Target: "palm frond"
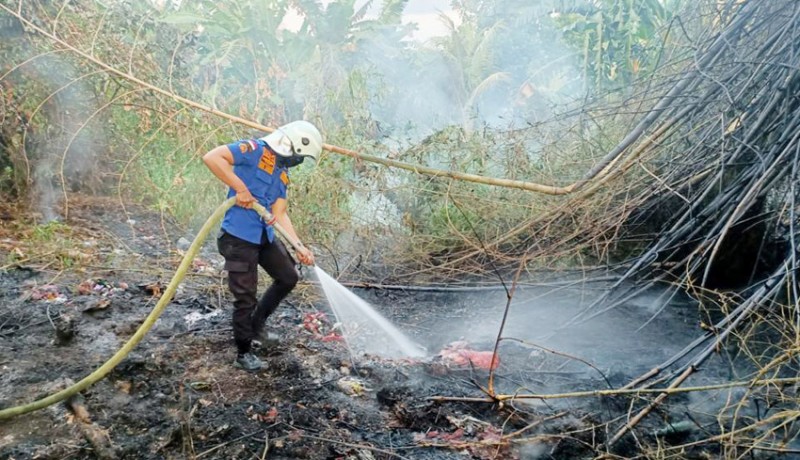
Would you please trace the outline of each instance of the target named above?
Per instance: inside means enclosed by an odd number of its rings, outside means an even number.
[[[361,8],[360,8],[353,14],[352,19],[353,23],[357,23],[362,21],[368,12],[375,0],[369,0],[364,3]]]
[[[402,15],[409,0],[386,0],[379,16],[379,21],[383,24],[387,25],[392,24],[401,24],[402,20]]]
[[[501,83],[510,81],[511,75],[506,72],[495,72],[484,79],[473,89],[467,103],[468,107],[472,107],[476,99],[493,87]]]
[[[502,21],[498,21],[483,32],[481,39],[476,45],[472,53],[472,57],[469,62],[471,75],[476,76],[485,74],[491,67],[495,50],[492,47],[499,32],[505,29],[505,25]]]

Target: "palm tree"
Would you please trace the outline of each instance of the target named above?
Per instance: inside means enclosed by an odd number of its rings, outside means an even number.
[[[504,28],[503,21],[498,21],[486,28],[481,28],[478,22],[478,15],[460,9],[462,21],[459,25],[451,18],[444,14],[439,15],[450,33],[445,36],[433,39],[432,42],[447,62],[452,82],[453,94],[461,113],[463,131],[468,135],[472,133],[480,97],[499,84],[510,79],[510,73],[495,70],[492,46],[498,35]]]
[[[389,0],[384,2],[376,18],[368,18],[367,14],[373,5],[371,0],[356,10],[354,0],[344,0],[325,4],[317,0],[297,0],[295,5],[305,19],[299,34],[313,36],[315,42],[313,59],[308,62],[310,66],[301,72],[306,78],[305,84],[309,93],[314,94],[313,101],[309,109],[319,113],[327,113],[334,118],[336,112],[343,108],[345,112],[357,112],[367,108],[371,98],[369,84],[366,80],[370,77],[377,81],[382,75],[373,75],[377,70],[370,60],[379,48],[381,56],[400,57],[405,47],[402,41],[409,29],[401,23],[402,13],[408,0]]]
[[[224,105],[228,108],[251,112],[244,115],[260,118],[262,114],[271,112],[283,103],[275,88],[284,71],[284,47],[281,38],[280,25],[288,10],[288,2],[284,0],[251,0],[229,1],[195,0],[180,3],[178,9],[164,14],[160,20],[178,27],[191,37],[192,48],[181,50],[190,56],[185,64],[205,98],[213,105]]]

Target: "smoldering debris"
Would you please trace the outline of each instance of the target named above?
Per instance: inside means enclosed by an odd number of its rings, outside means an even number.
[[[397,359],[350,355],[342,340],[324,340],[335,326],[323,313],[326,306],[307,302],[310,286],[302,287],[280,307],[270,325],[280,331],[282,341],[259,352],[267,367],[255,375],[234,370],[227,293],[210,288],[208,273],[198,266],[184,284],[184,289],[164,313],[157,333],[151,334],[106,378],[86,391],[80,404],[89,416],[81,425],[84,433],[76,437],[63,407],[32,413],[20,424],[3,422],[4,438],[0,454],[33,457],[53,454],[53,445],[71,445],[75,451],[112,452],[119,458],[158,458],[190,452],[227,458],[238,455],[261,455],[266,447],[274,456],[316,458],[386,452],[423,459],[498,458],[530,458],[533,454],[565,459],[593,456],[606,437],[605,422],[626,413],[627,398],[534,401],[510,400],[502,405],[492,402],[481,388],[494,366],[496,391],[507,394],[605,388],[606,382],[586,364],[511,341],[501,342],[499,361],[492,362],[492,340],[482,319],[495,315],[489,296],[414,292],[373,299],[376,307],[418,341],[424,341],[437,358]],[[0,273],[0,305],[13,315],[0,315],[0,405],[7,407],[42,396],[45,382],[84,376],[104,361],[130,336],[153,305],[153,292],[131,287],[153,285],[154,274],[119,267],[95,277],[66,269],[54,283],[46,271],[11,269]],[[675,398],[672,406],[662,407],[662,414],[676,430],[668,433],[662,420],[647,421],[637,433],[642,440],[691,441],[709,433],[683,429],[688,413],[713,435],[718,428],[696,414],[717,410],[713,402],[692,405],[689,398]],[[583,358],[608,375],[612,365],[618,382],[638,373],[640,363],[609,360],[609,347],[620,347],[623,339],[585,346],[598,338],[583,330],[585,336],[571,341]],[[174,240],[156,236],[144,244],[128,238],[127,244],[141,249],[142,265],[174,267],[174,257],[166,250]],[[47,315],[48,306],[53,323],[58,327],[61,315],[71,315],[75,333],[61,343],[51,343],[55,333]],[[547,310],[522,292],[519,299],[526,314],[513,320],[542,317]],[[665,320],[663,337],[674,341],[688,334],[676,324]],[[646,318],[653,312],[646,306],[636,315],[636,303],[623,312],[629,323]],[[102,214],[88,206],[79,217],[91,220]],[[711,366],[702,374],[710,379],[722,377]],[[88,306],[111,301],[106,307],[90,314]],[[629,353],[642,353],[628,336]],[[564,306],[544,299],[553,312]],[[50,426],[49,430],[30,430],[31,424]],[[148,214],[135,214],[136,221],[148,222]],[[432,400],[439,395],[452,399],[446,403]],[[63,295],[68,299],[61,304],[51,301]],[[188,327],[187,318],[198,319]]]

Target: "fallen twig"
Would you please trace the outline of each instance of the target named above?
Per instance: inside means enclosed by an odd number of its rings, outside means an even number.
[[[364,449],[369,450],[405,460],[410,460],[408,458],[391,451],[364,444],[354,443],[338,440],[316,436],[303,434],[300,434],[299,437],[308,439],[337,444],[356,449]]]
[[[661,388],[616,389],[544,394],[498,394],[491,398],[434,396],[425,399],[429,401],[440,402],[466,402],[493,403],[499,401],[504,401],[522,399],[539,399],[543,400],[593,397],[622,396],[628,395],[635,396],[650,394],[674,394],[721,390],[740,387],[759,387],[800,383],[800,377],[793,378],[780,378],[749,381],[739,381],[713,385],[687,387]]]
[[[570,412],[564,411],[544,418],[533,422],[526,426],[502,437],[505,440],[510,440],[542,424],[555,419],[563,417]]]
[[[591,363],[581,358],[562,352],[557,351],[525,340],[509,337],[504,337],[501,339],[506,340],[515,341],[523,344],[524,345],[539,349],[555,355],[563,357],[580,362],[595,370],[603,379],[609,387],[613,389],[613,386],[601,370]]]
[[[261,431],[256,431],[225,442],[219,444],[196,455],[195,458],[200,458],[212,453],[226,446],[239,441],[250,438],[254,436]]]
[[[67,406],[73,414],[76,425],[84,437],[90,444],[96,456],[101,459],[106,460],[110,460],[118,458],[108,436],[107,431],[96,426],[92,421],[88,411],[85,406],[82,396],[76,395],[66,401]]]
[[[261,460],[265,460],[267,455],[269,451],[269,444],[270,440],[269,438],[269,434],[266,430],[265,432],[264,449],[261,456]]]

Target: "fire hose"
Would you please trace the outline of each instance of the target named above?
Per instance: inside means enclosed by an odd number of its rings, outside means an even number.
[[[105,377],[121,362],[144,337],[150,330],[172,299],[180,283],[185,276],[194,258],[199,251],[211,230],[220,222],[226,211],[235,204],[235,198],[230,198],[221,204],[206,221],[201,228],[182,259],[174,275],[155,306],[129,340],[110,358],[90,374],[74,384],[64,389],[45,397],[29,403],[5,409],[0,410],[0,420],[8,419],[23,414],[39,410],[71,397],[84,390]],[[255,203],[251,206],[266,222],[271,223],[276,231],[296,249],[302,247],[298,241],[288,235],[280,225],[274,222],[274,217],[261,204]]]

